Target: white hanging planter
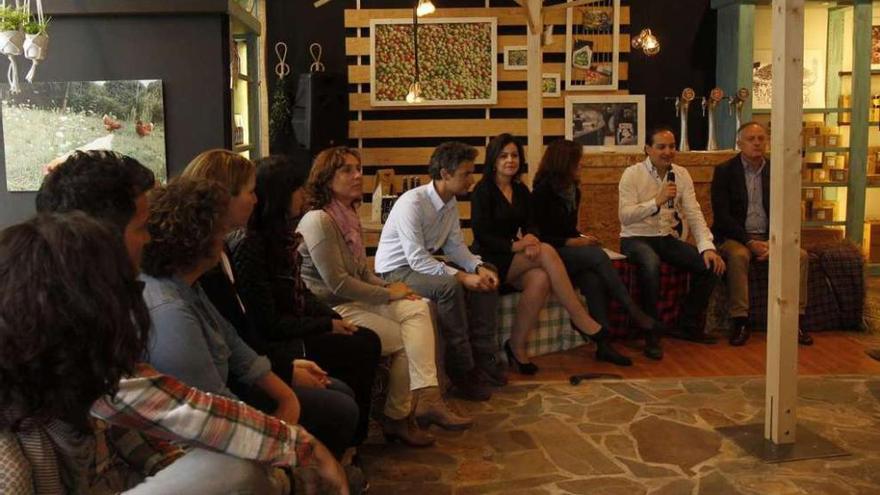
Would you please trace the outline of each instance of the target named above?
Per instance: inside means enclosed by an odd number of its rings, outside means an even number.
[[[26,76],[27,83],[32,83],[36,70],[39,63],[46,59],[48,53],[49,37],[46,32],[41,32],[36,34],[26,34],[23,46],[24,57],[31,61],[31,66]]]
[[[8,30],[6,31],[0,31],[0,54],[7,56],[9,62],[9,66],[7,74],[11,92],[16,93],[19,91],[17,65],[15,57],[23,53],[23,46],[25,38],[25,33],[20,30]]]

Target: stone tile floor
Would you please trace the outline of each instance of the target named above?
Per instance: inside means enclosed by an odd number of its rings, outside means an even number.
[[[530,494],[661,495],[880,494],[880,376],[850,376],[807,376],[799,379],[799,423],[850,452],[850,456],[769,465],[751,457],[714,429],[722,425],[763,423],[764,377],[696,378],[585,382],[576,387],[562,382],[516,383],[497,391],[491,401],[484,403],[454,402],[459,409],[474,416],[477,424],[467,432],[446,432],[432,428],[439,441],[433,448],[417,449],[385,444],[377,430],[361,451],[374,494]]]

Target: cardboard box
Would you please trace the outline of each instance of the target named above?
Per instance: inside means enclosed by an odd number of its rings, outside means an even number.
[[[822,200],[822,188],[816,187],[806,187],[802,189],[802,201],[818,201]]]
[[[825,169],[811,169],[811,182],[817,183],[820,182],[828,182],[828,171]]]
[[[814,205],[812,212],[812,219],[816,221],[832,221],[834,217],[834,207],[817,207]]]
[[[821,136],[817,135],[803,135],[803,146],[806,148],[812,148],[821,146],[822,140]]]
[[[819,169],[823,168],[824,163],[821,161],[815,162],[817,161],[805,161],[803,166],[807,169]]]
[[[812,170],[806,168],[802,168],[802,182],[812,182]]]
[[[846,182],[848,178],[848,170],[844,169],[829,169],[830,179],[831,182]]]
[[[842,146],[842,138],[840,134],[826,134],[823,139],[823,146],[828,147],[838,147]]]

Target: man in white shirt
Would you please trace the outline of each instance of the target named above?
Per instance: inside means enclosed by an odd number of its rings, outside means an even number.
[[[690,287],[680,312],[677,328],[672,335],[702,343],[714,343],[715,339],[699,327],[699,320],[707,305],[717,278],[724,273],[725,263],[715,250],[712,236],[695,195],[693,182],[686,169],[674,164],[676,141],[671,129],[662,126],[647,134],[646,160],[628,167],[624,172],[619,183],[619,217],[621,225],[621,250],[636,266],[643,308],[646,313],[658,319],[657,303],[659,298],[661,260],[686,271],[691,275]],[[663,358],[658,335],[647,333],[645,355],[653,359]],[[682,217],[686,221],[697,243],[696,247],[681,239]]]
[[[498,277],[495,271],[483,265],[480,258],[469,251],[462,236],[456,196],[467,193],[473,183],[472,177],[477,151],[471,146],[458,142],[446,142],[435,148],[430,160],[429,172],[433,180],[428,184],[408,191],[396,201],[383,228],[375,259],[375,271],[388,282],[404,282],[417,293],[437,303],[440,328],[446,343],[445,357],[447,373],[460,396],[472,400],[488,400],[491,394],[487,385],[506,385],[506,377],[495,358],[497,347],[495,335],[497,326]],[[433,257],[442,251],[446,263]]]

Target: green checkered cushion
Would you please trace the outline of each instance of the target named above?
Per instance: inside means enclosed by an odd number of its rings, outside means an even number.
[[[539,315],[538,327],[531,332],[527,344],[527,352],[531,357],[569,349],[583,344],[583,340],[570,328],[570,321],[567,311],[551,296]],[[521,293],[515,292],[501,296],[498,311],[498,329],[497,336],[499,349],[510,336],[518,303]]]

